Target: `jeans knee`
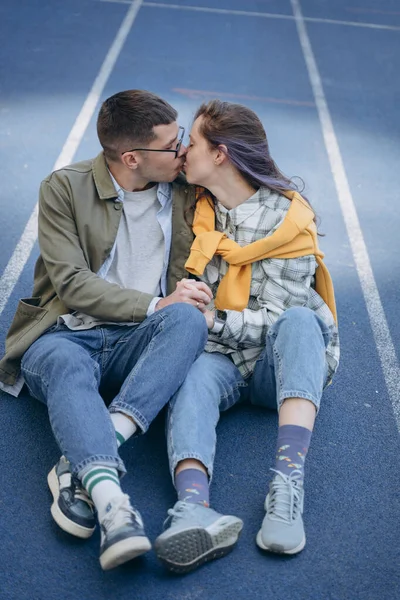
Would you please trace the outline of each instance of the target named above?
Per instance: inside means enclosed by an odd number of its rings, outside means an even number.
[[[283,344],[297,347],[300,352],[300,348],[304,348],[304,344],[314,346],[316,343],[318,347],[326,348],[329,342],[331,335],[329,328],[323,320],[312,310],[306,307],[293,307],[286,310],[279,318],[270,329],[268,333],[268,337],[273,345],[279,340]]]
[[[286,328],[293,334],[296,332],[300,332],[308,334],[318,332],[324,334],[327,329],[327,327],[323,321],[318,317],[314,311],[307,307],[291,307],[282,314],[274,325],[272,329],[276,334],[276,330],[282,328]]]
[[[207,337],[208,331],[206,320],[202,312],[192,305],[185,303],[176,303],[167,307],[168,313],[175,323],[180,325],[181,327],[186,328],[193,334],[202,334]]]

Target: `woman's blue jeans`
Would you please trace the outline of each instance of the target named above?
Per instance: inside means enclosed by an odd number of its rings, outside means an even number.
[[[118,454],[115,432],[109,412],[122,412],[132,417],[142,432],[146,431],[153,420],[175,393],[184,380],[192,364],[201,354],[204,349],[208,334],[205,318],[197,309],[187,304],[177,303],[156,312],[137,326],[98,326],[89,330],[71,331],[64,325],[56,325],[39,338],[26,352],[22,361],[22,372],[31,395],[47,405],[51,426],[61,451],[70,462],[74,475],[91,464],[101,464],[117,468],[121,473],[126,469]],[[101,394],[114,397],[108,410]]]
[[[172,478],[179,462],[187,458],[197,459],[206,467],[211,479],[216,446],[216,428],[221,410],[225,411],[241,400],[278,411],[286,398],[301,398],[310,400],[318,410],[328,371],[325,354],[330,337],[329,329],[313,311],[304,307],[295,307],[285,311],[268,331],[265,348],[261,353],[251,377],[244,380],[239,370],[227,355],[204,352],[193,364],[184,382],[169,404],[167,427],[168,454]]]

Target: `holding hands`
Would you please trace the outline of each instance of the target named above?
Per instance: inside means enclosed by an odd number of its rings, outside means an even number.
[[[182,302],[191,304],[200,310],[205,316],[209,328],[212,327],[213,317],[213,312],[206,309],[206,306],[212,301],[213,297],[212,293],[208,285],[203,282],[185,278],[176,284],[176,290],[168,296],[159,300],[155,308],[157,310],[161,309],[171,304]]]

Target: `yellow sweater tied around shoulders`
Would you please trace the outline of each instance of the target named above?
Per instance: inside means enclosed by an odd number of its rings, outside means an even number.
[[[251,282],[251,264],[257,261],[274,258],[289,259],[314,254],[317,264],[315,279],[315,289],[330,309],[336,323],[337,317],[333,284],[328,270],[323,261],[324,253],[318,248],[317,230],[314,220],[314,212],[306,201],[296,191],[286,191],[281,193],[291,201],[291,205],[282,223],[274,233],[243,247],[222,233],[215,230],[215,212],[212,197],[201,188],[197,188],[196,194],[197,201],[193,227],[196,237],[192,245],[190,254],[185,266],[188,272],[200,277],[215,254],[220,255],[229,265],[228,271],[219,284],[215,300],[215,308],[222,310],[242,311],[248,306]]]

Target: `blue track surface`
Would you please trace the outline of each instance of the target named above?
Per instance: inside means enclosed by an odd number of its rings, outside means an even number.
[[[337,378],[325,394],[307,463],[305,518],[308,542],[303,554],[290,559],[261,554],[254,542],[263,514],[263,501],[275,443],[277,416],[257,409],[237,407],[221,419],[212,502],[216,509],[241,516],[246,524],[240,542],[231,555],[183,578],[167,574],[151,554],[105,575],[98,564],[99,533],[85,543],[61,532],[50,517],[46,475],[59,456],[44,406],[24,395],[17,401],[4,394],[0,395],[0,448],[2,483],[0,489],[0,600],[94,600],[103,599],[202,600],[249,599],[304,600],[388,600],[400,596],[400,539],[398,459],[400,447],[397,428],[329,165],[318,115],[294,20],[290,0],[177,0],[163,3],[183,6],[179,9],[143,4],[100,99],[132,87],[151,89],[167,99],[179,110],[181,123],[188,127],[195,108],[204,98],[215,97],[246,103],[260,115],[267,130],[273,155],[286,174],[301,175],[307,185],[307,193],[321,217],[322,243],[336,286],[342,345],[342,362]],[[400,227],[399,192],[400,4],[398,0],[301,0],[307,27],[393,343],[400,355],[399,283],[400,259],[398,232]],[[96,0],[3,0],[0,6],[0,148],[2,179],[0,190],[1,245],[0,274],[4,271],[36,203],[39,182],[51,171],[130,5]],[[129,470],[123,484],[144,516],[149,536],[154,540],[175,497],[168,473],[162,415],[147,436],[128,442],[120,452]],[[0,318],[0,352],[19,297],[30,295],[34,263],[38,250],[36,246]],[[74,157],[80,159],[96,155],[98,147],[93,118]],[[268,13],[279,18],[237,14],[229,11]],[[229,12],[193,11],[184,7],[219,8]],[[354,25],[357,24],[389,25],[397,30]],[[328,21],[354,22],[352,26]]]

